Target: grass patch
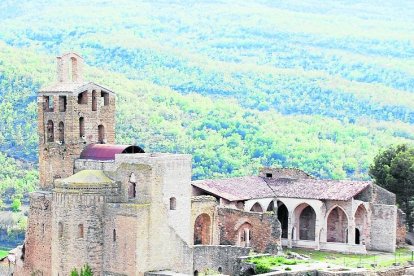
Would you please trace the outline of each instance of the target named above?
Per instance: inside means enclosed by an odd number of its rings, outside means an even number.
[[[263,257],[253,257],[248,259],[247,261],[256,265],[256,271],[258,274],[270,272],[272,268],[284,265],[295,265],[299,263],[304,263],[308,261],[292,259],[288,259],[282,256],[265,256]]]
[[[411,250],[407,248],[400,248],[394,253],[380,253],[358,254],[345,254],[333,252],[316,251],[300,249],[290,249],[284,252],[295,252],[300,254],[304,254],[310,257],[312,261],[318,261],[350,268],[358,268],[375,269],[389,267],[393,266],[394,263],[406,264],[407,262],[412,260]]]
[[[0,259],[8,255],[8,251],[0,249]]]

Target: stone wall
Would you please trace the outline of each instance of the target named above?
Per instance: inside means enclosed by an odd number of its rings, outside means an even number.
[[[86,263],[89,264],[96,275],[101,275],[103,267],[103,233],[104,197],[96,193],[100,191],[98,189],[94,194],[88,193],[74,193],[53,192],[52,230],[52,275],[69,275],[71,270],[75,268],[81,269]]]
[[[51,276],[51,247],[52,225],[52,196],[50,192],[36,192],[31,194],[30,195],[30,205],[28,223],[28,227],[26,233],[24,260],[23,267],[17,267],[14,275],[21,276],[31,275],[34,272],[38,272],[45,276]]]
[[[239,210],[227,208],[222,208],[218,207],[218,216],[217,216],[220,238],[220,244],[225,245],[239,245],[240,243],[239,230],[242,225],[250,225],[251,230],[250,234],[251,236],[250,245],[256,252],[277,253],[281,248],[281,228],[280,223],[277,219],[277,215],[273,213],[261,213],[247,212]]]
[[[393,205],[397,204],[396,203],[396,195],[379,186],[374,184],[373,187],[373,197],[372,202],[376,204]]]
[[[397,246],[404,246],[405,244],[405,240],[407,231],[406,224],[406,215],[401,209],[397,209],[397,229],[396,238],[397,236],[396,242]]]
[[[366,248],[369,250],[373,250],[389,252],[394,252],[396,247],[396,233],[397,211],[397,207],[393,205],[388,205],[372,204],[371,207],[372,212],[371,217],[371,241],[370,248]]]
[[[207,270],[212,270],[227,275],[234,275],[234,267],[238,258],[242,256],[248,256],[250,249],[245,247],[229,246],[222,245],[214,246],[211,245],[207,246],[202,245],[194,246],[194,270],[201,274]]]

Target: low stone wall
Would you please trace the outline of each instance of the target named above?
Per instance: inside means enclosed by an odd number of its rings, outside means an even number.
[[[248,255],[251,248],[239,247],[235,246],[217,245],[218,246],[210,245],[198,245],[194,247],[194,271],[201,273],[207,270],[212,270],[228,275],[234,275],[234,267],[239,257]]]

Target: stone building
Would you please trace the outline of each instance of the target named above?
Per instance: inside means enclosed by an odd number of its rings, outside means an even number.
[[[92,82],[85,82],[82,77],[83,60],[78,54],[68,53],[58,58],[57,82],[49,87],[41,89],[38,94],[39,130],[39,160],[40,190],[31,194],[28,227],[21,262],[16,268],[15,275],[68,276],[71,270],[89,264],[96,275],[143,275],[148,272],[169,270],[185,274],[197,274],[209,268],[227,274],[233,274],[236,257],[249,254],[250,248],[257,252],[278,253],[283,246],[335,250],[360,253],[370,250],[395,251],[397,212],[394,195],[368,182],[334,181],[316,180],[302,171],[287,169],[264,169],[259,176],[213,180],[191,181],[191,156],[183,154],[146,153],[140,147],[131,145],[115,145],[115,94],[107,88]]]

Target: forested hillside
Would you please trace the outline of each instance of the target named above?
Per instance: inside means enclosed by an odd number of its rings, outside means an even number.
[[[318,177],[368,179],[367,170],[379,148],[398,143],[414,143],[414,1],[324,1],[320,0],[282,1],[115,1],[13,1],[0,1],[0,131],[0,167],[0,193],[10,201],[17,194],[23,194],[34,189],[36,181],[37,143],[36,124],[36,90],[55,79],[55,56],[71,49],[84,56],[88,66],[85,71],[90,79],[109,87],[118,93],[117,114],[117,142],[122,143],[137,143],[147,151],[193,153],[193,174],[195,179],[255,173],[260,166],[271,165],[300,168]]]

